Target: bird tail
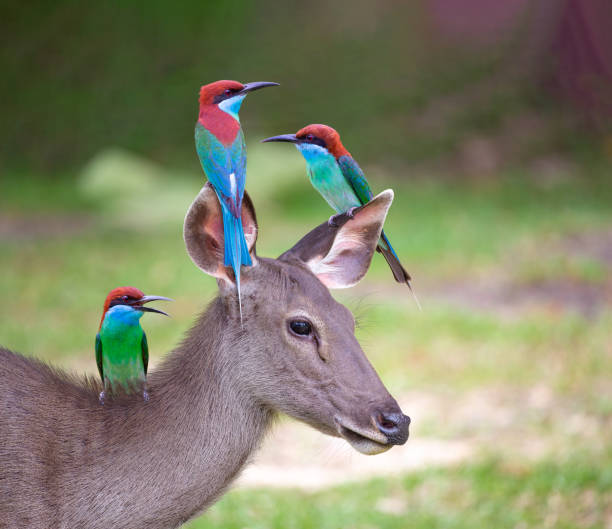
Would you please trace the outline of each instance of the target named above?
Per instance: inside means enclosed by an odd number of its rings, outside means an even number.
[[[236,284],[239,303],[240,317],[242,322],[241,296],[240,285],[240,270],[242,265],[251,266],[252,262],[246,242],[241,219],[234,216],[232,212],[224,205],[222,208],[223,216],[224,238],[225,242],[224,247],[224,264],[233,268]]]
[[[402,265],[398,258],[385,233],[382,230],[380,239],[376,250],[382,254],[390,268],[396,281],[399,283],[405,283],[409,288],[419,309],[422,310],[419,300],[410,283],[411,277]]]

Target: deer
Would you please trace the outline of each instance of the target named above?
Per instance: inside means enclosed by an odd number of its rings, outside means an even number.
[[[354,286],[367,272],[394,194],[386,189],[362,207],[316,227],[276,259],[257,256],[255,249],[258,229],[254,206],[247,193],[242,206],[242,222],[253,265],[243,268],[241,321],[232,270],[223,265],[223,230],[220,204],[210,184],[205,185],[190,206],[184,222],[184,238],[189,256],[201,270],[217,279],[218,293],[177,346],[148,376],[150,400],[120,395],[99,405],[100,382],[92,377],[67,373],[40,361],[0,348],[0,528],[173,529],[203,512],[223,494],[247,464],[280,413],[288,415],[328,435],[341,437],[362,454],[376,454],[407,442],[410,421],[387,390],[355,338],[355,321],[350,311],[332,297],[329,289]]]

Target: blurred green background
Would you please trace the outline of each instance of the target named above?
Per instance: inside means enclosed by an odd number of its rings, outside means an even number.
[[[414,280],[424,311],[419,313],[408,292],[396,287],[383,260],[376,257],[365,281],[351,290],[333,293],[358,315],[360,341],[389,388],[413,420],[411,441],[383,456],[405,460],[414,449],[427,464],[398,466],[398,472],[354,472],[366,457],[355,455],[345,463],[347,484],[300,487],[300,474],[286,486],[239,487],[192,524],[190,528],[335,528],[612,527],[612,309],[612,41],[609,34],[610,7],[606,1],[511,0],[502,4],[475,0],[311,2],[147,2],[87,4],[63,0],[56,2],[3,3],[0,7],[0,60],[4,82],[0,84],[0,294],[0,344],[74,370],[94,372],[93,343],[104,297],[110,288],[127,284],[174,299],[172,319],[144,318],[154,362],[171,349],[216,291],[215,281],[197,270],[186,256],[181,236],[183,214],[204,181],[192,143],[199,85],[219,79],[279,81],[281,87],[252,94],[240,112],[249,148],[247,189],[254,199],[260,223],[259,254],[276,256],[332,213],[307,181],[301,156],[289,145],[260,145],[257,140],[321,121],[337,128],[376,192],[391,186],[397,195],[385,229]],[[273,437],[296,465],[314,466],[291,435]],[[444,454],[459,443],[465,450],[449,463]]]

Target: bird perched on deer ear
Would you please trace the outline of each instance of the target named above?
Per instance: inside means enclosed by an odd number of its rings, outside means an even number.
[[[201,86],[199,98],[199,114],[195,129],[195,139],[196,149],[204,172],[216,191],[222,210],[224,234],[224,265],[233,267],[240,307],[240,265],[250,266],[252,263],[245,237],[241,220],[241,212],[246,176],[246,150],[244,137],[238,115],[242,102],[248,93],[268,86],[278,86],[273,82],[255,82],[244,84],[236,81],[222,80]]]
[[[145,307],[144,304],[156,300],[172,300],[161,296],[145,296],[143,292],[133,287],[121,287],[111,290],[105,301],[98,334],[96,335],[95,350],[97,364],[104,388],[99,397],[102,405],[108,391],[121,390],[128,392],[136,386],[140,386],[145,401],[149,399],[146,384],[146,378],[149,357],[146,335],[140,325],[140,319],[145,312],[153,312],[168,315],[164,312],[150,307]]]
[[[261,142],[289,142],[295,144],[306,160],[307,171],[312,185],[338,214],[346,213],[350,215],[354,209],[368,202],[373,198],[373,194],[361,168],[343,145],[337,131],[330,126],[319,124],[311,124],[301,129],[295,134],[285,134],[265,139]],[[400,262],[384,231],[382,231],[377,249],[385,258],[397,283],[406,283],[410,289],[411,277]],[[328,221],[333,225],[336,214]]]

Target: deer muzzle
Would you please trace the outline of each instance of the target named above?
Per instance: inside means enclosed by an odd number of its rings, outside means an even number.
[[[398,410],[389,411],[375,410],[370,417],[370,423],[367,427],[360,426],[350,419],[337,416],[334,418],[338,433],[356,450],[367,455],[373,455],[389,450],[392,446],[404,444],[409,436],[409,430],[410,418]]]

